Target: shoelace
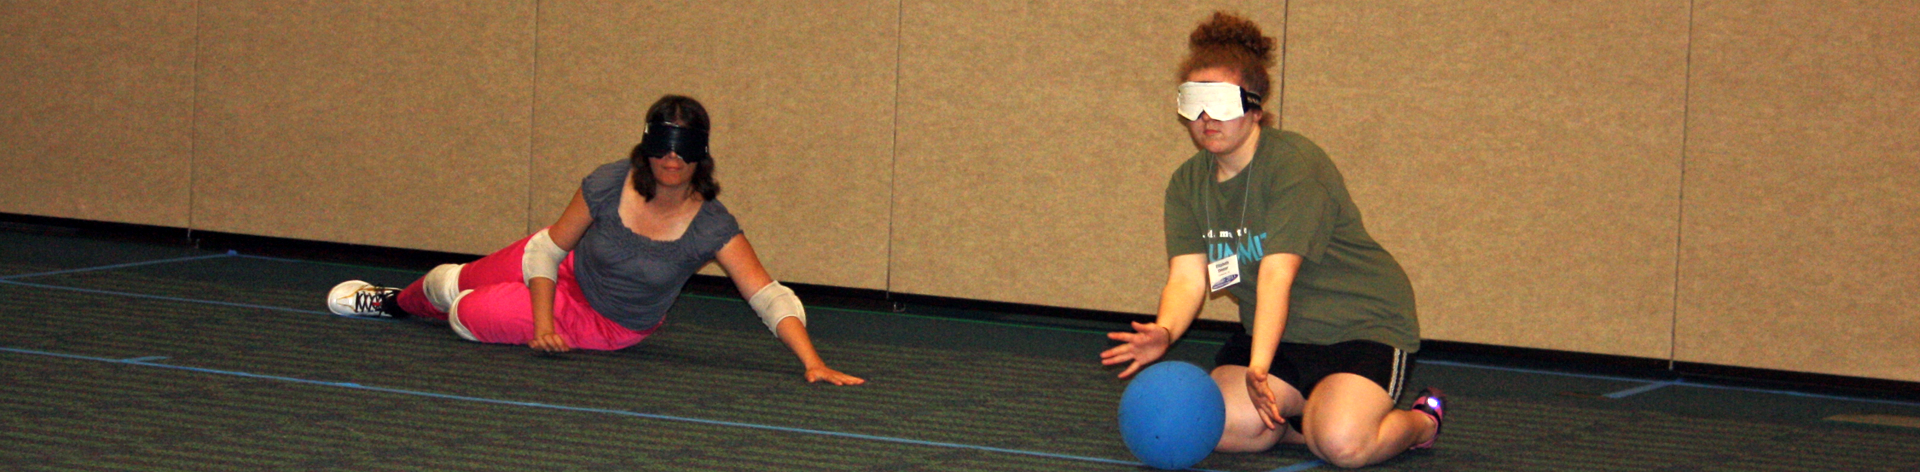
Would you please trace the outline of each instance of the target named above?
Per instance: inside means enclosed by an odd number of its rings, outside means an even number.
[[[365,287],[356,292],[354,302],[354,311],[360,313],[376,313],[380,312],[383,305],[383,301],[391,290],[371,287]]]

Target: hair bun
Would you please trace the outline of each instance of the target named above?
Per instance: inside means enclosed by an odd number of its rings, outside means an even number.
[[[1263,35],[1258,25],[1246,18],[1222,12],[1215,12],[1211,18],[1197,27],[1190,36],[1190,49],[1196,51],[1217,48],[1240,48],[1259,58],[1263,62],[1270,62],[1275,39]]]

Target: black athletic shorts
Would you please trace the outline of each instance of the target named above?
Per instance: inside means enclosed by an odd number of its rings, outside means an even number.
[[[1320,381],[1335,373],[1351,373],[1368,379],[1381,386],[1397,404],[1414,361],[1407,353],[1382,343],[1371,341],[1357,340],[1328,345],[1318,345],[1282,342],[1277,351],[1269,373],[1299,390],[1304,400]],[[1216,366],[1223,365],[1246,366],[1250,361],[1252,340],[1250,335],[1238,333],[1225,343],[1215,357]]]

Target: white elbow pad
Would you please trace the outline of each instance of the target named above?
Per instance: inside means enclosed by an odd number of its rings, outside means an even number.
[[[777,326],[782,319],[789,317],[796,317],[805,327],[806,317],[804,307],[792,290],[774,281],[761,289],[749,299],[749,303],[767,327],[778,338]]]
[[[558,282],[558,269],[568,252],[559,247],[552,240],[547,230],[543,229],[530,238],[524,248],[522,262],[524,281],[529,281],[537,277],[543,277]]]

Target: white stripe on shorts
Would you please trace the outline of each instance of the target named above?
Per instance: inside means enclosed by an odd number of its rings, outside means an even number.
[[[1397,405],[1404,386],[1405,374],[1407,355],[1404,351],[1395,348],[1393,366],[1388,391],[1390,397]]]

